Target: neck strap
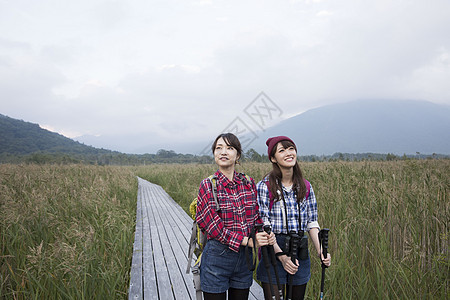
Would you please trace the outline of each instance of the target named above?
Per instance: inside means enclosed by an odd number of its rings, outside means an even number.
[[[287,207],[284,195],[284,191],[282,187],[282,185],[278,179],[277,180],[277,191],[278,197],[280,200],[280,196],[283,202],[284,210],[284,224],[287,232],[289,235],[289,227],[287,217],[288,219],[287,211]],[[301,218],[301,214],[299,202],[297,200],[298,214],[299,230],[300,232],[302,230],[301,225],[302,227]],[[294,195],[296,199],[297,197],[297,193],[296,189],[293,189]]]

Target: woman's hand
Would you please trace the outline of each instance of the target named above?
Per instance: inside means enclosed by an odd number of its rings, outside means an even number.
[[[253,239],[249,239],[249,238],[245,236],[242,241],[241,244],[241,246],[248,246],[252,248],[253,248]]]
[[[268,235],[265,231],[263,232],[257,232],[256,235],[256,239],[257,245],[258,247],[270,245],[275,245],[276,241],[276,238],[274,233],[272,232],[269,234]]]
[[[283,267],[289,274],[294,275],[298,270],[298,262],[297,258],[295,264],[292,262],[291,257],[290,257],[286,255],[282,255],[278,257],[281,262]]]
[[[257,232],[256,235],[256,241],[257,247],[265,246],[269,245],[270,236],[264,231],[260,232]]]
[[[276,237],[274,233],[272,231],[269,236],[269,245],[275,245],[276,243]]]
[[[330,253],[327,253],[327,258],[325,259],[322,252],[318,255],[324,265],[328,267],[331,265],[331,257]]]

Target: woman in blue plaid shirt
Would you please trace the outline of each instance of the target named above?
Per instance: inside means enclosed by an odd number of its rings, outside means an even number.
[[[273,169],[264,179],[257,184],[258,201],[261,217],[265,224],[270,224],[272,231],[276,237],[276,242],[273,246],[277,257],[277,269],[280,284],[291,286],[292,299],[304,299],[307,283],[310,278],[310,260],[307,248],[307,236],[302,233],[308,232],[318,256],[327,267],[332,262],[329,254],[325,260],[321,251],[318,235],[320,228],[318,223],[317,204],[313,189],[309,183],[303,178],[301,170],[297,161],[297,149],[295,143],[289,138],[284,135],[267,139],[268,157],[272,163]],[[270,295],[275,291],[276,299],[279,299],[279,295],[275,273],[272,267],[267,270],[261,260],[257,270],[257,277],[263,284],[265,299],[271,299]],[[293,261],[289,255],[289,239],[294,240],[293,236],[298,238],[298,250]],[[269,283],[273,285],[272,290]],[[296,236],[291,233],[296,232]]]

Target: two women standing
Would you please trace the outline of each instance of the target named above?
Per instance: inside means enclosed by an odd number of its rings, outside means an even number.
[[[216,299],[225,299],[228,290],[228,299],[248,299],[249,289],[253,281],[252,272],[248,270],[245,255],[244,246],[257,247],[273,245],[276,253],[286,252],[283,242],[290,231],[308,231],[316,250],[320,254],[320,247],[318,238],[319,226],[317,222],[317,204],[311,187],[307,199],[304,199],[306,194],[306,186],[297,162],[296,147],[292,140],[286,137],[277,137],[267,140],[269,158],[274,169],[261,181],[256,186],[253,179],[235,171],[235,166],[242,154],[241,146],[237,137],[230,133],[218,135],[212,147],[215,161],[219,169],[215,174],[217,186],[217,194],[220,210],[216,209],[213,192],[214,188],[210,179],[204,179],[200,185],[197,206],[197,220],[199,227],[207,233],[208,241],[203,251],[200,269],[201,286],[205,300]],[[278,273],[283,284],[287,284],[287,277],[292,275],[293,299],[303,299],[306,284],[310,277],[310,263],[309,258],[292,262],[286,254],[278,255]],[[269,281],[267,273],[263,273],[261,263],[257,271],[257,277],[262,282],[266,300],[270,292],[269,282],[275,283],[275,277]],[[256,234],[256,246],[249,237],[255,225],[264,223],[272,225],[272,234],[261,232]],[[323,261],[327,265],[331,264],[329,256]],[[270,195],[275,195],[272,200]]]

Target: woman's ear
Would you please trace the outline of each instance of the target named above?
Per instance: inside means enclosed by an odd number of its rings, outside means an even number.
[[[270,159],[272,163],[277,163],[276,159],[273,157],[270,158]]]

